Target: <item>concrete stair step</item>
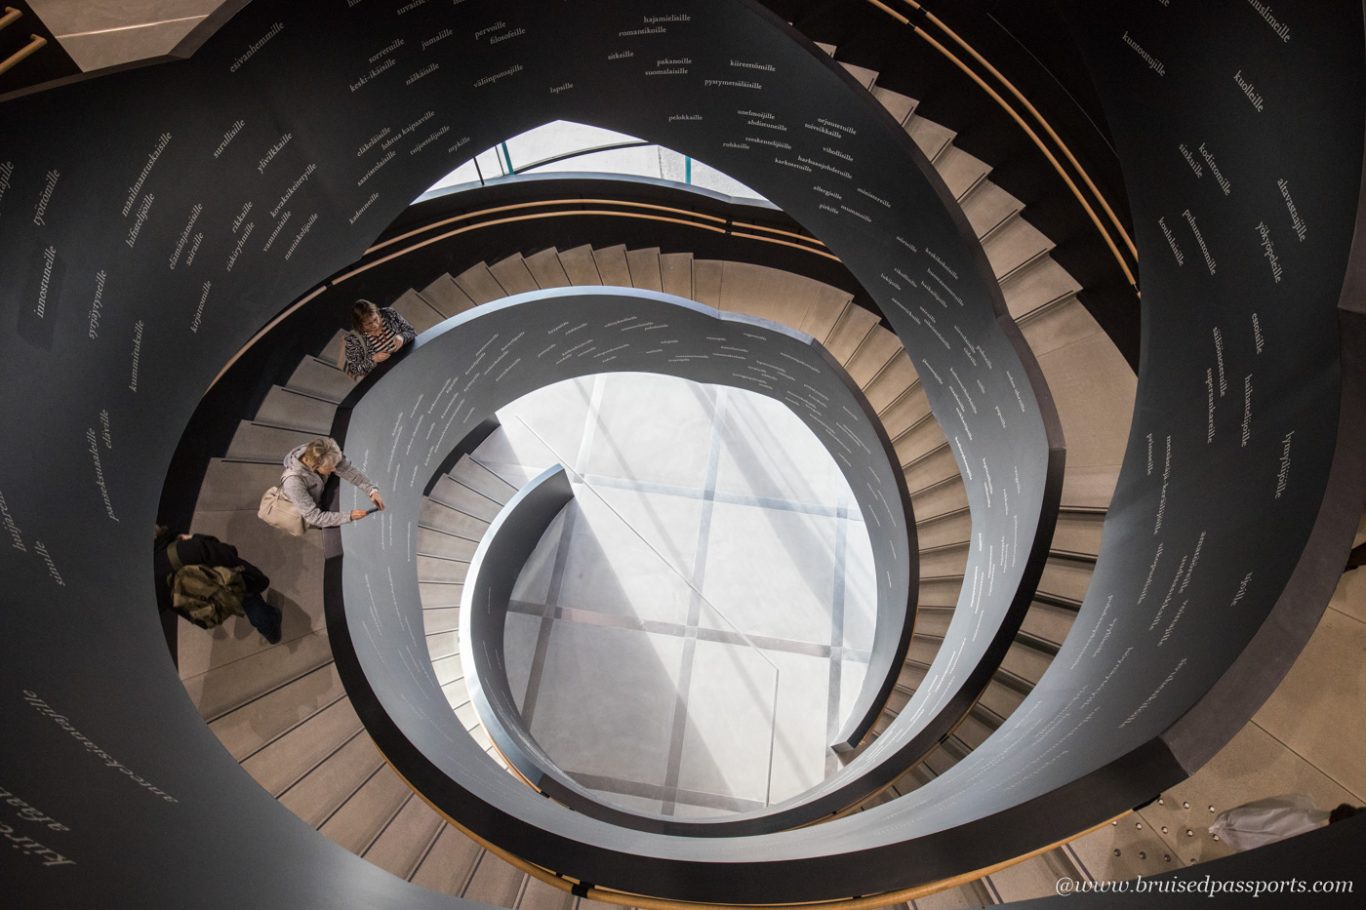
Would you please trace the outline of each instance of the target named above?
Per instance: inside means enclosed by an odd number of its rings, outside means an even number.
[[[296,367],[286,384],[288,389],[306,394],[335,403],[342,401],[354,386],[354,381],[341,370],[315,357],[305,357]]]
[[[798,330],[825,344],[847,309],[854,307],[852,295],[844,291],[828,286],[822,286],[822,293],[811,301],[800,325],[796,326]]]
[[[447,534],[427,528],[418,527],[416,541],[417,554],[448,559],[459,559],[469,562],[477,548],[477,542],[453,535]]]
[[[461,708],[471,701],[465,678],[463,677],[448,682],[442,685],[442,691],[453,710]],[[454,656],[450,653],[442,653],[439,657],[447,657]],[[434,654],[434,660],[438,658]]]
[[[693,297],[693,253],[664,253],[659,256],[659,266],[662,290],[667,293],[690,299]]]
[[[923,153],[932,163],[947,148],[956,136],[955,131],[916,114],[907,121],[905,129]]]
[[[498,513],[501,504],[454,480],[449,476],[443,476],[431,492],[430,498],[441,504],[460,511],[486,522],[491,521]]]
[[[881,412],[900,396],[908,391],[919,382],[919,376],[909,356],[903,349],[899,349],[870,382],[863,391],[874,411]]]
[[[694,259],[692,277],[693,299],[708,306],[719,309],[721,305],[723,279],[723,262],[719,260],[710,260]]]
[[[469,563],[455,560],[442,559],[419,555],[415,558],[419,582],[434,582],[446,584],[458,584],[464,582],[469,568]]]
[[[258,508],[262,496],[268,488],[279,484],[283,469],[281,464],[265,464],[258,462],[241,462],[215,458],[210,460],[197,502],[197,508],[201,511],[221,511],[254,510]]]
[[[462,895],[465,899],[497,907],[513,907],[521,890],[526,874],[485,850],[474,869],[469,882]]]
[[[1051,663],[1052,655],[1028,646],[1017,639],[1011,645],[1001,663],[1003,669],[1026,681],[1032,685],[1038,681]]]
[[[453,316],[471,309],[476,305],[448,273],[444,273],[420,291],[424,301],[444,317]]]
[[[359,729],[279,794],[278,800],[303,821],[316,829],[342,805],[385,761],[364,729]]]
[[[518,910],[575,910],[574,906],[576,899],[573,895],[527,875],[522,893],[516,906]]]
[[[329,664],[333,658],[325,629],[319,629],[288,643],[266,648],[228,663],[214,665],[210,670],[183,677],[183,681],[191,701],[206,720],[211,721]]]
[[[961,199],[974,188],[991,170],[990,166],[970,154],[951,144],[935,160],[935,168],[955,199]]]
[[[438,607],[460,607],[463,586],[461,583],[435,582],[419,582],[419,597],[424,609]]]
[[[423,502],[419,512],[419,526],[476,541],[480,539],[488,527],[488,521],[478,518],[446,505],[428,499]]]
[[[1022,218],[1017,217],[1007,222],[983,241],[983,248],[998,279],[1005,277],[1053,248],[1053,242]]]
[[[273,795],[278,795],[307,774],[361,728],[361,723],[349,701],[341,699],[313,715],[294,728],[288,735],[276,740],[243,761],[242,766],[261,786]]]
[[[875,325],[851,358],[846,368],[850,376],[861,389],[867,389],[898,354],[905,356],[905,350],[897,336],[880,325]]]
[[[1033,637],[1046,641],[1055,646],[1061,645],[1077,616],[1076,609],[1036,600],[1032,602],[1021,627],[1022,631]]]
[[[878,71],[849,63],[841,62],[841,66],[866,90],[871,91],[878,75]]]
[[[592,248],[586,244],[572,249],[558,251],[558,258],[572,286],[593,286],[605,284],[599,275]]]
[[[1042,256],[1025,268],[1020,269],[1000,284],[1011,316],[1017,320],[1023,320],[1037,310],[1056,301],[1073,296],[1080,290],[1080,284],[1050,256]]]
[[[981,705],[1002,718],[1008,718],[1024,699],[1025,693],[1014,687],[993,678],[979,699]]]
[[[430,607],[423,610],[423,617],[424,629],[426,633],[437,633],[459,630],[460,612],[458,608],[450,607]]]
[[[1092,555],[1099,554],[1102,531],[1105,517],[1104,513],[1084,512],[1072,512],[1063,510],[1059,515],[1052,543],[1054,549]]]
[[[1108,509],[1118,477],[1118,466],[1103,466],[1099,467],[1080,467],[1069,469],[1063,479],[1062,508],[1074,510],[1103,510]]]
[[[530,271],[521,253],[515,253],[489,266],[489,270],[507,295],[519,294],[539,290],[540,286]]]
[[[915,515],[919,518],[928,518],[945,513],[967,508],[966,492],[961,477],[956,475],[951,479],[920,490],[913,490],[911,496]]]
[[[454,655],[432,661],[432,665],[439,685],[444,686],[454,680],[463,678],[464,674],[463,666],[458,655]]]
[[[434,309],[420,293],[413,289],[407,289],[390,306],[410,323],[419,334],[436,325],[445,318],[438,310]]]
[[[938,449],[947,446],[948,442],[939,425],[933,418],[926,418],[909,428],[893,440],[893,446],[902,465],[909,465]]]
[[[989,236],[1023,209],[1023,203],[988,179],[982,181],[960,201],[964,213],[977,237],[981,239]]]
[[[268,693],[212,721],[209,726],[227,750],[239,761],[292,728],[302,719],[315,713],[346,694],[334,662],[320,667],[289,684]]]
[[[454,277],[454,281],[469,298],[477,304],[483,304],[506,296],[506,292],[485,263],[479,262]]]
[[[433,661],[459,654],[459,639],[458,630],[440,631],[434,631],[424,626],[424,631],[430,657]],[[432,611],[424,611],[424,620],[426,613]]]
[[[947,444],[939,448],[935,449],[906,466],[903,471],[909,489],[918,490],[951,478],[958,476],[958,467],[952,451]]]
[[[878,316],[870,311],[855,305],[846,308],[824,343],[826,348],[836,360],[842,364],[847,364],[865,338],[879,322]]]
[[[965,541],[960,544],[934,548],[921,547],[919,556],[921,574],[932,577],[953,575],[962,577],[969,553],[968,543]],[[917,632],[921,625],[917,621]],[[927,627],[926,631],[933,631]]]
[[[570,281],[560,260],[557,250],[552,247],[540,251],[529,256],[525,257],[525,263],[532,276],[540,287],[544,289],[566,287],[570,285]]]
[[[375,841],[413,793],[386,765],[375,772],[356,793],[341,806],[318,830],[335,843],[358,855],[362,855]]]
[[[340,369],[344,361],[344,340],[347,333],[345,329],[339,329],[317,355],[319,359]]]
[[[592,254],[603,285],[623,287],[631,287],[631,277],[626,255],[626,249],[624,244],[618,244],[613,246],[592,249]]]
[[[888,405],[879,410],[879,417],[893,439],[932,415],[923,383],[918,382],[894,398]]]
[[[444,819],[430,808],[417,794],[410,793],[405,803],[364,854],[364,858],[398,877],[406,879],[413,873],[445,824]]]
[[[274,386],[268,391],[252,422],[276,427],[294,429],[318,435],[324,435],[330,432],[336,409],[335,403],[287,389],[282,386]]]
[[[748,315],[796,328],[801,326],[811,305],[818,299],[833,299],[839,297],[839,291],[824,284],[793,273],[769,267],[740,262],[724,261],[722,268],[720,306],[722,310]]]
[[[922,550],[968,543],[971,539],[971,515],[967,512],[949,514],[940,518],[918,522],[916,527],[917,539]]]
[[[635,288],[658,292],[663,290],[660,263],[660,247],[652,247],[627,251],[626,256],[631,283]]]
[[[244,420],[240,422],[227,450],[225,458],[235,461],[252,461],[282,465],[284,456],[290,451],[316,437],[316,433],[305,431],[275,427]]]
[[[1051,555],[1046,562],[1037,590],[1042,594],[1048,594],[1079,603],[1083,600],[1094,570],[1094,562],[1070,559]]]
[[[455,828],[448,825],[440,831],[435,842],[419,864],[411,879],[414,884],[443,893],[457,896],[462,894],[481,856],[485,853],[484,849]]]
[[[507,502],[516,492],[517,488],[483,465],[469,456],[465,456],[449,471],[447,476],[465,486],[482,494],[500,505]]]
[[[873,96],[887,111],[897,123],[903,126],[913,113],[918,104],[918,100],[878,85],[874,85],[872,92]]]
[[[1073,344],[1099,341],[1104,336],[1095,320],[1075,296],[1068,296],[1032,311],[1027,317],[1017,321],[1023,336],[1037,358],[1042,359],[1048,354]],[[1107,351],[1097,350],[1098,357],[1086,357],[1091,351],[1079,347],[1067,353],[1068,360],[1082,361],[1079,365],[1103,387],[1114,387],[1116,378],[1123,377],[1123,385],[1128,385],[1132,374],[1125,363],[1106,362],[1123,360],[1116,349],[1107,359]],[[1103,338],[1109,348],[1114,347],[1108,338]]]

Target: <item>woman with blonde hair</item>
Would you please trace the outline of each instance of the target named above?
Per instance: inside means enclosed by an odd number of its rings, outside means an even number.
[[[374,510],[355,509],[348,512],[333,512],[322,509],[319,503],[328,477],[334,473],[363,490],[379,510],[384,510],[384,502],[376,486],[356,467],[347,459],[335,441],[329,438],[317,438],[292,450],[284,459],[285,475],[281,485],[281,494],[292,502],[305,524],[319,528],[334,527],[361,519]]]

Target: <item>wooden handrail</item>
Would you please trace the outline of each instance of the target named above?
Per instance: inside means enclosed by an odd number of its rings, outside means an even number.
[[[1132,268],[1096,211],[1063,165],[1035,131],[1005,98],[940,42],[919,26],[912,23],[909,17],[893,9],[880,0],[866,0],[871,4],[901,24],[910,26],[916,35],[929,44],[970,78],[1011,117],[1046,158],[1086,213],[1101,236],[1131,286],[1137,289],[1137,283]],[[1135,262],[1137,258],[1136,246],[1113,209],[1067,145],[1042,115],[1015,86],[974,48],[930,11],[915,0],[901,0],[913,9],[924,14],[927,20],[964,49],[1020,102],[1033,119],[1037,121],[1060,150],[1098,202]]]
[[[1137,259],[1137,249],[1123,224],[1106,199],[1064,141],[1056,132],[1051,125],[1015,85],[1002,74],[988,61],[931,11],[925,10],[927,18],[969,53],[1015,96],[1031,115],[1044,129],[1066,157],[1104,209],[1109,219],[1134,258]]]
[[[561,890],[606,903],[645,910],[759,910],[847,910],[868,910],[903,903],[974,881],[1050,851],[1101,829],[1128,815],[1127,811],[1066,838],[998,863],[945,879],[910,888],[853,898],[779,904],[749,905],[709,904],[651,897],[589,884],[586,889],[581,881],[530,862],[484,838],[450,815],[410,782],[376,742],[376,747],[392,773],[432,810],[450,825],[498,858],[535,879]]]
[[[3,29],[19,19],[24,15],[22,11],[12,7],[6,6],[4,9],[4,15],[0,17],[0,29]]]
[[[385,247],[425,232],[464,220],[526,208],[535,208],[556,205],[584,204],[615,205],[681,214],[722,224],[726,223],[726,218],[656,204],[593,198],[562,198],[510,204],[468,212],[425,225],[371,246],[365,251],[367,255]]]
[[[918,26],[913,26],[915,33],[937,50],[971,79],[1009,115],[1026,134],[1050,163],[1067,186],[1101,235],[1131,286],[1137,286],[1135,277],[1128,263],[1094,209],[1081,192],[1076,183],[1063,167],[1056,157],[1039,136],[1020,115],[998,92],[941,43]]]
[[[30,41],[21,49],[0,62],[0,74],[4,73],[43,47],[48,43],[44,37],[37,35],[30,35]]]

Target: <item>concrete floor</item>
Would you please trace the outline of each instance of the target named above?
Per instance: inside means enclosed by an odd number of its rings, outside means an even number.
[[[863,679],[876,614],[871,547],[849,487],[826,451],[787,407],[751,392],[641,374],[614,374],[566,382],[539,391],[500,411],[501,428],[474,457],[517,483],[559,460],[580,474],[573,501],[547,532],[522,574],[507,627],[507,656],[514,687],[532,733],[561,767],[609,801],[642,811],[682,816],[718,815],[758,808],[799,794],[841,768],[827,746]]]

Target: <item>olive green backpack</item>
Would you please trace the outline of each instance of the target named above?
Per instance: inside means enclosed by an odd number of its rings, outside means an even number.
[[[173,609],[201,628],[211,628],[219,626],[231,616],[242,615],[245,586],[241,567],[221,567],[202,565],[183,565],[177,550],[177,542],[173,541],[166,551],[173,572],[166,578],[170,589]]]

